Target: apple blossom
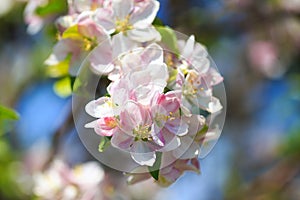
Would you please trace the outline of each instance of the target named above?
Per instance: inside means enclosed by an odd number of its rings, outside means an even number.
[[[86,123],[85,127],[94,129],[95,133],[109,141],[113,147],[127,153],[136,165],[145,170],[141,173],[130,175],[129,183],[133,183],[153,177],[160,186],[168,186],[174,182],[186,171],[200,172],[198,157],[201,153],[202,144],[218,138],[220,131],[218,126],[210,127],[209,118],[206,114],[213,115],[222,110],[223,106],[214,93],[214,87],[222,82],[223,78],[217,70],[212,67],[206,48],[195,40],[193,35],[186,40],[178,40],[174,36],[173,52],[165,51],[162,47],[170,45],[163,44],[168,38],[160,31],[161,27],[154,27],[152,24],[157,14],[160,5],[157,0],[68,0],[69,14],[59,18],[56,23],[59,31],[59,40],[53,49],[52,53],[45,62],[49,67],[51,77],[76,76],[78,71],[79,62],[90,53],[87,60],[91,71],[95,74],[100,76],[104,75],[111,81],[107,89],[108,94],[88,103],[85,108],[86,113],[95,118],[92,122]],[[71,169],[60,161],[55,161],[51,167],[43,173],[35,175],[35,194],[45,199],[80,199],[85,200],[92,199],[103,177],[103,172],[97,164],[91,163]],[[30,24],[29,29],[32,33],[38,31],[43,23],[43,19],[35,15],[35,10],[48,1],[40,0],[31,0],[25,11],[26,21]],[[158,174],[152,175],[153,168],[157,168]]]
[[[207,73],[208,74],[200,75],[198,71],[194,70],[188,70],[186,78],[183,73],[179,71],[177,78],[177,89],[181,91],[182,105],[184,111],[188,110],[187,114],[188,113],[192,113],[195,109],[199,108],[204,110],[210,113],[215,113],[221,110],[222,106],[220,102],[217,98],[213,96],[213,86],[221,82],[223,78],[213,69],[209,69]]]
[[[41,6],[47,5],[48,1],[49,0],[29,0],[25,8],[24,12],[25,22],[28,24],[27,31],[30,34],[35,34],[39,32],[42,28],[44,25],[44,19],[36,14],[36,9]]]
[[[94,162],[89,162],[75,167],[71,169],[65,163],[60,160],[55,160],[49,168],[44,172],[39,172],[33,175],[34,183],[34,194],[39,198],[47,200],[57,199],[68,200],[73,200],[77,199],[84,200],[91,200],[97,198],[101,198],[102,196],[100,189],[100,184],[104,177],[104,172],[98,164]]]
[[[207,57],[209,56],[205,47],[199,43],[195,42],[195,37],[192,35],[186,42],[181,40],[177,42],[179,47],[180,53],[180,57],[183,64],[179,67],[186,69],[194,69],[200,74],[204,74],[208,71],[210,63],[210,62]]]
[[[133,40],[139,42],[157,41],[161,39],[160,35],[151,24],[154,20],[159,8],[159,2],[155,0],[151,0],[140,3],[136,3],[132,0],[112,0],[112,4],[110,8],[99,8],[96,12],[95,20],[99,24],[105,28],[109,34],[115,33],[123,33]]]

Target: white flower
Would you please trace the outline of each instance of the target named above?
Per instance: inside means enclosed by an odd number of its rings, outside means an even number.
[[[125,34],[133,40],[140,42],[157,41],[161,39],[160,35],[151,24],[154,20],[159,9],[159,2],[155,0],[150,0],[141,4],[135,4],[133,0],[112,0],[112,4],[111,8],[99,8],[96,12],[95,20],[102,26],[111,34],[116,32],[119,33],[121,32]]]

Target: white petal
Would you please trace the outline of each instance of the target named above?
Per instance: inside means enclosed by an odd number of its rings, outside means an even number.
[[[107,9],[99,8],[95,13],[94,19],[96,23],[100,25],[110,34],[114,33],[115,31],[116,26],[115,24],[113,15],[112,10]]]
[[[161,64],[151,63],[152,64],[148,65],[146,69],[141,71],[131,72],[129,80],[131,81],[132,85],[137,87],[140,86],[146,86],[150,84],[153,85],[157,85],[155,86],[163,88],[165,87],[167,83],[168,75],[167,67],[165,64]]]
[[[155,0],[151,0],[143,7],[140,8],[131,15],[131,17],[130,22],[137,28],[145,28],[152,24],[156,16],[160,6],[159,2]]]
[[[89,123],[85,124],[85,126],[83,127],[88,128],[95,128],[97,125],[97,120],[93,121]]]
[[[135,41],[140,42],[161,41],[161,35],[157,32],[155,28],[151,27],[143,29],[135,28],[131,30],[127,31],[128,37]]]
[[[150,62],[153,63],[163,63],[164,59],[163,50],[158,44],[154,43],[152,43],[152,44],[146,47],[143,52],[141,56],[143,60],[144,63],[149,64]]]
[[[195,41],[195,37],[193,34],[187,41],[185,46],[183,50],[182,49],[182,54],[183,58],[188,60],[190,59],[192,55],[194,50]]]
[[[126,37],[123,33],[120,33],[112,37],[113,54],[113,59],[116,59],[124,53],[127,52],[132,49],[138,47],[138,44],[130,39],[131,38]]]
[[[221,110],[222,110],[223,107],[222,106],[219,100],[220,99],[218,99],[214,97],[212,97],[212,99],[210,103],[208,105],[208,111],[211,113],[215,113]]]
[[[156,156],[155,152],[150,150],[149,147],[144,143],[146,142],[135,142],[132,149],[131,156],[135,162],[139,164],[140,165],[145,166],[143,165],[149,166],[153,166],[155,162],[156,158]]]
[[[103,97],[96,100],[94,100],[88,103],[85,108],[86,112],[93,117],[98,118],[109,116],[114,116],[115,112],[114,114],[115,110],[106,102],[108,101],[112,100],[111,99],[107,97]]]
[[[104,176],[104,172],[103,170],[97,162],[89,162],[82,165],[77,166],[73,169],[72,180],[79,185],[86,186],[95,186],[101,182],[102,179],[103,181]]]
[[[125,18],[125,17],[129,15],[133,8],[133,2],[134,4],[133,0],[112,0],[112,6],[114,11],[114,15],[119,19],[121,20]]]
[[[110,41],[111,40],[107,40],[103,42],[96,48],[96,49],[92,51],[90,58],[89,57],[91,64],[91,70],[95,73],[102,75],[103,74],[107,74],[113,70],[114,69],[114,65],[111,64],[112,60],[112,47]]]
[[[211,113],[215,113],[219,111],[223,108],[220,102],[216,97],[210,96],[201,96],[193,103],[199,107]]]
[[[204,74],[208,72],[210,65],[210,60],[205,57],[193,57],[192,63],[191,63],[192,65],[196,70],[199,74]]]

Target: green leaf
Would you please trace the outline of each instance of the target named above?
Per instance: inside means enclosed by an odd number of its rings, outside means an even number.
[[[164,25],[161,19],[160,19],[156,17],[153,22],[152,24],[155,26],[164,26]]]
[[[110,146],[110,143],[111,137],[102,137],[98,148],[98,151],[102,153],[102,151],[103,153],[105,149],[109,146]]]
[[[36,12],[36,14],[42,17],[44,17],[50,15],[62,13],[67,11],[67,2],[63,0],[50,0],[49,3],[43,6],[37,8],[35,12]]]
[[[57,81],[54,85],[54,90],[57,95],[63,98],[69,97],[72,93],[71,85],[71,81],[70,77],[66,77],[62,79]]]
[[[177,38],[175,32],[170,27],[166,26],[156,26],[156,30],[161,34],[162,39],[162,43],[166,45],[169,49],[170,50],[174,53],[178,55],[179,54],[179,50],[177,42]]]
[[[19,114],[15,111],[11,109],[0,105],[0,120],[18,120],[19,118]]]
[[[149,167],[148,168],[150,175],[156,180],[160,179],[159,178],[160,166],[161,166],[162,154],[161,152],[156,152],[156,160],[153,166]]]

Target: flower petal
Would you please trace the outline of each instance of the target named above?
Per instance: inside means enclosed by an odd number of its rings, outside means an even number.
[[[126,18],[129,15],[133,8],[134,1],[132,0],[112,0],[112,6],[114,13],[117,18],[121,20]]]
[[[135,41],[140,42],[148,42],[153,41],[153,42],[162,40],[161,39],[161,36],[156,30],[154,27],[151,27],[143,29],[137,28],[135,28],[131,30],[127,31],[127,33],[128,37]]]
[[[121,131],[116,131],[112,137],[111,142],[112,146],[116,148],[126,150],[130,149],[131,146],[134,141],[133,139],[134,139],[133,137]]]
[[[193,35],[191,36],[190,36],[185,45],[184,49],[182,51],[182,57],[187,60],[189,60],[192,56],[194,50],[195,40],[195,36]]]
[[[151,44],[145,48],[141,55],[141,56],[143,63],[147,64],[152,63],[163,63],[164,61],[163,49],[157,44],[155,43],[153,43]]]
[[[151,117],[149,111],[142,105],[133,101],[129,101],[124,105],[124,109],[120,114],[120,122],[122,130],[130,134],[132,134],[133,129],[137,128],[138,126],[148,124],[152,124],[151,119]]]
[[[145,166],[143,165],[149,166],[153,166],[155,162],[156,158],[156,156],[155,152],[150,150],[150,149],[146,144],[145,142],[139,142],[139,141],[134,143],[132,149],[131,156],[135,162],[139,164],[140,165]]]
[[[106,103],[112,100],[111,99],[107,97],[102,97],[97,100],[90,101],[86,106],[85,109],[87,113],[93,117],[98,118],[109,116],[114,116],[114,111],[110,104],[111,103]]]
[[[112,60],[112,48],[111,44],[109,40],[106,40],[103,42],[97,47],[93,50],[89,59],[90,59],[91,65],[91,70],[95,73],[101,75],[110,73],[114,68],[114,66],[115,65],[111,64]]]
[[[211,96],[207,96],[209,97],[202,97],[198,98],[197,104],[200,108],[204,109],[209,112],[211,113],[215,113],[219,111],[223,108],[218,98]]]
[[[160,6],[160,4],[158,1],[154,0],[150,0],[140,8],[139,7],[136,11],[135,10],[131,16],[130,22],[137,28],[145,28],[152,24],[156,16]]]
[[[122,54],[131,50],[134,48],[138,47],[138,44],[130,39],[131,38],[126,37],[123,33],[118,33],[120,34],[115,35],[112,40],[113,52],[113,59],[115,59],[121,56]]]
[[[112,10],[103,8],[99,8],[95,13],[95,17],[94,18],[96,23],[100,25],[106,30],[108,34],[111,34],[115,32],[116,28],[115,29],[115,24]]]
[[[97,120],[95,120],[91,122],[84,125],[86,126],[83,127],[88,128],[95,128],[97,125]]]

